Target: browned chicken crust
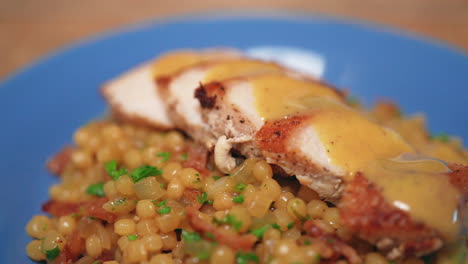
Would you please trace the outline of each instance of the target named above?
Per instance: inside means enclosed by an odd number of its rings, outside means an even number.
[[[423,224],[413,221],[407,213],[393,206],[386,202],[377,187],[366,179],[363,174],[358,173],[350,183],[348,183],[338,206],[343,223],[346,226],[356,233],[362,238],[375,244],[382,250],[386,252],[389,258],[396,258],[401,256],[418,255],[423,255],[438,249],[442,246],[442,238],[436,231]]]

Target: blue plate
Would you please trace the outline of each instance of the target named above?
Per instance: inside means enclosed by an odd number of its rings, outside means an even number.
[[[13,76],[0,85],[0,160],[0,170],[4,186],[1,192],[2,209],[0,224],[2,239],[0,243],[0,263],[30,263],[25,253],[25,247],[29,239],[23,230],[30,216],[40,212],[40,204],[47,200],[49,186],[55,181],[44,169],[45,160],[63,145],[71,141],[73,131],[91,119],[103,113],[106,107],[98,92],[100,84],[139,63],[165,51],[180,48],[199,48],[217,46],[236,47],[246,49],[255,46],[272,46],[300,48],[319,54],[324,63],[323,78],[339,87],[348,88],[356,95],[369,102],[378,97],[390,98],[401,104],[406,113],[424,112],[428,115],[430,131],[456,134],[468,141],[468,109],[466,105],[468,94],[468,56],[442,45],[352,22],[314,16],[275,14],[257,16],[251,15],[223,17],[204,14],[197,16],[163,22],[155,22],[98,37],[66,49],[45,58]]]

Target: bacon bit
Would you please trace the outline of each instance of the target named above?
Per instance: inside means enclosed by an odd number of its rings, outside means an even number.
[[[204,146],[200,145],[197,144],[190,147],[187,151],[188,156],[186,161],[184,162],[183,163],[183,167],[188,167],[193,168],[200,172],[202,174],[206,176],[210,175],[209,174],[209,170],[206,168],[208,156],[208,151]]]
[[[449,168],[453,171],[448,174],[449,175],[450,181],[455,187],[459,189],[459,190],[465,197],[465,199],[468,198],[468,166],[461,165],[457,164],[449,164]]]
[[[69,215],[74,213],[78,213],[79,210],[81,205],[79,203],[75,203],[63,202],[54,200],[50,200],[48,201],[42,205],[42,211],[49,213],[50,215],[58,217],[63,216]]]
[[[48,160],[46,166],[48,171],[57,176],[60,176],[68,164],[70,163],[72,155],[74,148],[71,146],[66,146],[61,149],[61,150]]]
[[[336,235],[325,232],[321,226],[320,228],[320,223],[312,220],[305,221],[304,227],[310,236],[319,238],[323,242],[327,244],[332,249],[335,254],[336,255],[331,257],[337,258],[341,255],[347,258],[350,263],[361,263],[361,259],[354,249],[350,246],[344,242],[338,237]]]
[[[115,259],[114,253],[110,252],[112,251],[104,250],[106,251],[103,251],[101,255],[96,259],[102,261],[100,262],[111,261]]]
[[[60,254],[55,258],[54,263],[59,264],[69,264],[73,262],[73,258],[71,256],[69,251],[67,247],[66,247],[62,250],[61,250]]]
[[[83,238],[80,235],[78,231],[74,231],[69,237],[66,244],[66,249],[70,258],[72,261],[76,261],[83,251],[85,246]]]
[[[102,206],[108,201],[108,198],[102,197],[103,198],[94,199],[90,201],[79,203],[75,203],[63,202],[54,200],[50,200],[42,205],[42,210],[48,213],[53,216],[57,217],[69,215],[75,213],[83,215],[81,216],[93,217],[101,219],[111,223],[115,222],[116,215],[108,212],[104,210]]]
[[[106,197],[100,197],[102,198],[95,199],[91,201],[84,203],[81,208],[83,209],[83,214],[86,216],[98,218],[106,221],[110,223],[114,222],[116,218],[116,215],[105,210],[104,210],[103,206],[107,201],[108,203],[108,198]]]
[[[190,207],[187,210],[187,214],[190,225],[194,228],[194,230],[204,235],[206,233],[211,233],[219,243],[223,244],[231,248],[236,251],[240,250],[245,251],[252,251],[253,246],[257,239],[254,235],[248,234],[241,235],[234,232],[230,230],[224,230],[217,227],[211,223],[206,221],[199,216],[199,212],[196,208]]]
[[[184,192],[180,201],[185,207],[192,207],[198,210],[198,209],[203,205],[198,202],[198,198],[201,194],[201,191],[194,189],[186,189]]]

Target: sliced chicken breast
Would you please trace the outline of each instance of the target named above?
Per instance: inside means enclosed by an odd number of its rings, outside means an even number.
[[[442,162],[431,159],[418,161],[408,167],[404,161],[397,161],[398,166],[375,166],[368,170],[368,165],[381,160],[391,160],[403,153],[412,153],[413,149],[396,133],[368,119],[361,113],[345,105],[341,94],[331,87],[317,82],[302,86],[286,76],[263,75],[202,85],[195,91],[202,107],[202,116],[210,126],[211,131],[218,139],[215,148],[215,162],[224,170],[233,164],[226,160],[226,150],[235,149],[245,156],[265,158],[269,163],[277,165],[290,175],[295,175],[301,183],[318,192],[320,196],[338,204],[342,217],[343,224],[364,239],[378,246],[392,259],[403,256],[427,254],[436,250],[456,236],[459,225],[452,220],[457,211],[460,195],[445,175],[449,170]]]
[[[131,122],[163,129],[169,129],[174,126],[166,113],[165,105],[161,98],[157,93],[153,79],[152,67],[152,63],[145,63],[120,76],[115,79],[110,81],[104,85],[101,91],[104,97],[110,106],[113,113],[117,117]]]
[[[216,59],[220,57],[239,56],[240,52],[230,49],[209,49],[204,51],[198,52],[187,50],[176,51],[164,54],[155,60],[142,64],[110,81],[105,84],[101,90],[104,97],[111,107],[112,112],[118,117],[128,121],[161,129],[168,129],[173,128],[173,123],[167,114],[165,104],[159,92],[155,79],[164,79],[185,68],[203,62]]]
[[[219,61],[205,61],[193,67],[189,67],[184,70],[179,72],[168,78],[161,78],[157,81],[160,93],[165,100],[168,114],[176,127],[188,133],[192,138],[203,143],[210,149],[214,144],[215,140],[212,134],[207,123],[204,122],[201,116],[201,110],[199,101],[194,96],[195,90],[200,84],[237,77],[267,73],[282,72],[287,71],[278,65],[273,63],[232,56],[219,57]]]

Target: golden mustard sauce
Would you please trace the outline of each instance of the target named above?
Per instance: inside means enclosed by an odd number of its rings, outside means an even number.
[[[444,174],[449,172],[447,166],[439,160],[429,159],[407,159],[391,160],[405,153],[414,153],[413,149],[399,134],[372,121],[362,113],[345,105],[334,91],[318,83],[304,81],[293,79],[285,75],[274,74],[251,77],[250,81],[254,89],[255,106],[258,114],[264,120],[276,120],[300,113],[306,116],[327,152],[330,163],[342,169],[345,173],[345,180],[350,180],[359,171],[363,172],[366,178],[381,188],[384,199],[392,205],[408,213],[415,221],[419,221],[438,231],[448,239],[455,239],[460,226],[457,217],[458,203],[461,195]],[[252,69],[237,69],[238,64],[225,64],[222,69],[211,73],[210,78],[224,78],[229,74],[239,74]]]
[[[397,134],[391,130],[385,128],[371,121],[359,112],[346,106],[341,103],[323,98],[309,99],[309,109],[307,112],[310,116],[309,120],[310,124],[314,129],[327,152],[331,163],[352,174],[358,171],[367,165],[371,160],[390,158],[398,156],[403,153],[408,153],[413,152],[412,148]],[[350,177],[353,175],[346,175]]]
[[[154,77],[158,78],[160,77],[169,76],[178,71],[182,70],[183,68],[191,66],[204,61],[204,57],[202,53],[197,53],[189,51],[180,51],[178,52],[174,52],[166,54],[157,59],[153,64],[153,71]]]
[[[371,162],[362,170],[366,178],[381,188],[381,193],[387,202],[411,215],[412,219],[422,222],[442,233],[446,239],[452,239],[456,238],[459,231],[459,221],[457,221],[458,206],[458,202],[461,196],[457,189],[449,182],[448,177],[443,174],[450,171],[443,162],[433,159],[426,159],[408,160],[396,159],[394,160],[377,160]]]
[[[251,79],[251,83],[254,88],[255,106],[260,117],[264,120],[273,120],[282,118],[292,114],[306,110],[309,106],[307,101],[311,98],[318,97],[326,97],[341,100],[341,98],[335,90],[318,82],[316,82],[294,79],[285,75],[275,74],[273,75],[263,75],[254,77]]]
[[[205,76],[204,80],[201,82],[207,83],[215,81],[219,81],[237,77],[239,77],[259,74],[274,73],[280,73],[284,71],[284,69],[277,65],[273,63],[261,61],[245,59],[240,59],[236,60],[232,60],[220,63],[215,66],[209,70]]]

